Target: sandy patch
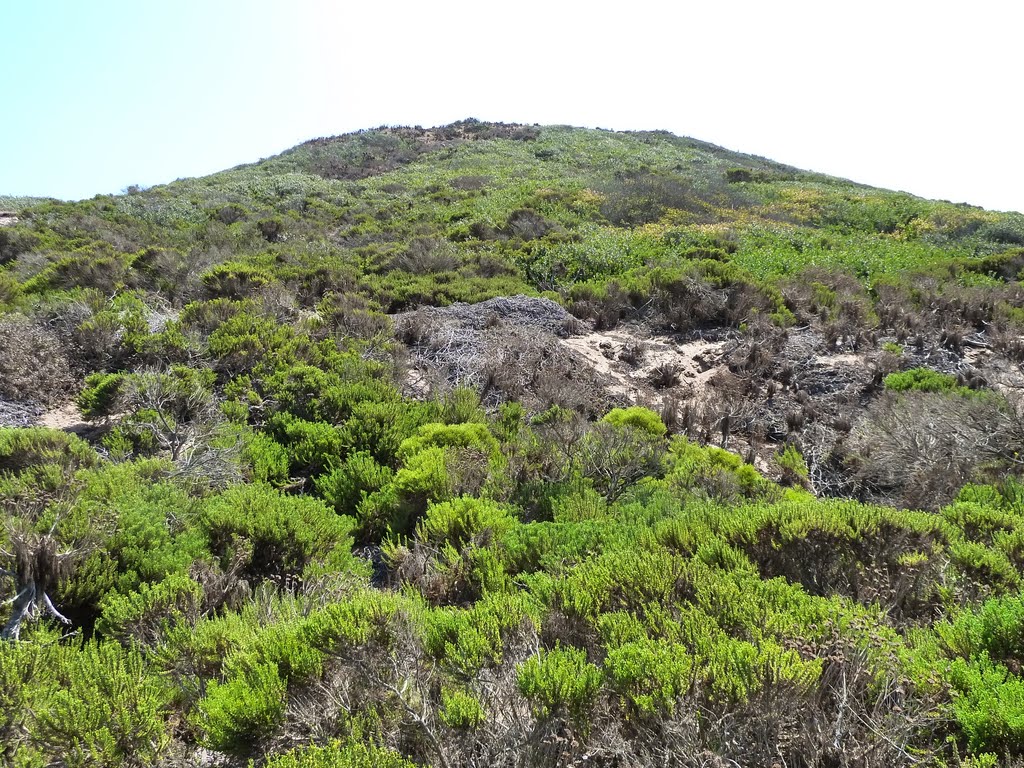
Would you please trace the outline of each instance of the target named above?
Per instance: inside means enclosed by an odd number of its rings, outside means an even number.
[[[623,326],[612,330],[588,333],[559,340],[561,344],[592,367],[599,375],[609,381],[608,391],[623,396],[633,402],[659,405],[666,394],[682,387],[701,390],[713,376],[724,367],[721,363],[722,352],[726,342],[710,342],[701,340],[678,342],[669,337],[646,337],[638,330]],[[675,371],[676,383],[669,387],[654,385],[660,371],[667,368]]]
[[[46,412],[39,417],[37,425],[58,430],[77,432],[89,428],[77,406],[73,403],[67,403],[55,409]]]
[[[855,366],[866,366],[866,356],[858,354],[848,353],[846,354],[841,354],[820,356],[815,359],[815,362],[832,368],[841,368]]]

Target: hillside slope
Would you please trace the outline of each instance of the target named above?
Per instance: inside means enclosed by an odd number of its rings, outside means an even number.
[[[308,142],[274,157],[209,176],[75,203],[9,199],[0,230],[0,598],[1,755],[24,764],[381,765],[997,765],[1023,756],[1024,502],[1018,475],[1024,448],[1024,217],[857,185],[661,132],[631,133],[465,121],[437,128],[383,128]]]

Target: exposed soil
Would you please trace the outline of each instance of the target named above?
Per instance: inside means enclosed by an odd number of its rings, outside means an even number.
[[[714,375],[725,368],[721,358],[726,342],[711,342],[702,340],[678,341],[670,337],[658,337],[647,335],[639,326],[621,326],[610,331],[595,331],[563,339],[559,342],[592,367],[595,372],[607,379],[609,390],[633,402],[653,406],[660,406],[667,393],[679,394],[679,389],[686,389],[688,394],[703,390]],[[662,383],[674,377],[678,383],[666,386]],[[667,379],[659,377],[659,373],[664,371]]]
[[[87,430],[91,427],[84,419],[78,407],[72,401],[59,407],[45,412],[37,419],[36,424],[43,427],[77,433]]]

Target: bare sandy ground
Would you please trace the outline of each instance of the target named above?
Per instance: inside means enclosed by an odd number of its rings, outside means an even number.
[[[670,388],[660,389],[651,383],[656,371],[663,366],[673,366],[678,377],[677,386],[701,390],[713,376],[725,367],[721,362],[722,352],[726,342],[691,341],[677,342],[668,337],[645,336],[639,329],[621,326],[613,330],[589,333],[560,340],[561,344],[587,363],[600,375],[610,381],[609,390],[634,402],[659,404]]]
[[[78,408],[74,403],[67,403],[44,413],[40,416],[37,422],[39,426],[47,427],[52,429],[76,432],[89,428]]]

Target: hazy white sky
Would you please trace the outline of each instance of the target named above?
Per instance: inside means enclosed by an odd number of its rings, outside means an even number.
[[[1024,211],[1020,41],[1024,7],[1010,0],[964,3],[899,0],[855,2],[647,2],[614,3],[519,0],[512,2],[337,2],[249,0],[37,0],[0,3],[4,45],[0,52],[0,193],[79,198],[211,172],[279,152],[305,139],[386,124],[436,125],[463,118],[629,129],[663,129],[802,167],[884,187],[998,209]]]

